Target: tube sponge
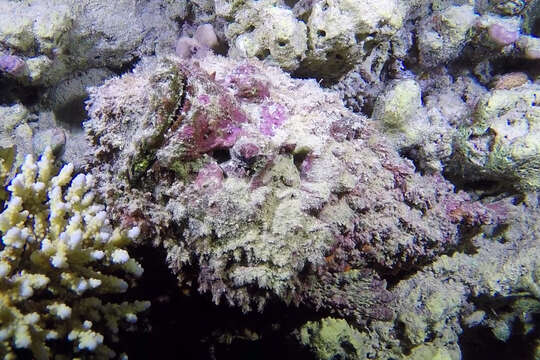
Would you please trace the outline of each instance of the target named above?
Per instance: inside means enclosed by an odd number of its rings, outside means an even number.
[[[120,326],[129,325],[137,320],[136,314],[148,308],[150,304],[145,301],[114,303],[105,303],[99,298],[106,294],[124,293],[127,289],[129,279],[142,275],[143,269],[129,254],[124,247],[140,233],[138,228],[126,229],[114,228],[109,224],[105,207],[95,202],[92,176],[81,174],[73,177],[73,166],[67,163],[59,172],[55,171],[52,150],[48,148],[37,163],[30,154],[26,157],[20,171],[7,187],[9,199],[3,205],[3,210],[0,214],[0,232],[2,239],[0,246],[0,358],[15,359],[25,353],[31,353],[34,359],[50,359],[58,344],[62,350],[69,349],[68,358],[78,357],[113,358],[116,354],[106,343],[114,340]],[[125,273],[125,280],[116,276]]]
[[[178,39],[176,43],[176,54],[180,57],[185,59],[192,58],[197,58],[204,57],[211,49],[215,49],[219,45],[218,39],[211,24],[203,24],[198,26],[193,37],[193,38],[183,36]]]
[[[196,30],[194,35],[194,39],[198,41],[202,45],[207,47],[211,49],[217,47],[218,43],[218,39],[213,28],[212,24],[203,24],[198,26]]]

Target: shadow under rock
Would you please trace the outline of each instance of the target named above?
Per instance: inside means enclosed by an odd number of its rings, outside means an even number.
[[[147,246],[142,246],[133,250],[133,254],[141,263],[145,270],[136,288],[130,291],[131,300],[149,300],[153,303],[146,315],[141,315],[137,331],[123,334],[120,346],[129,356],[130,360],[158,358],[171,359],[207,359],[212,360],[233,359],[237,360],[248,359],[270,360],[294,358],[300,360],[314,358],[289,337],[290,332],[306,322],[321,317],[307,309],[288,307],[280,304],[268,306],[263,314],[255,312],[244,314],[238,309],[227,306],[223,304],[218,306],[212,302],[209,295],[200,295],[195,288],[182,291],[178,286],[176,278],[167,267],[165,260],[166,255],[164,249]],[[216,341],[219,337],[226,338],[228,333],[237,336],[230,344]],[[245,339],[252,334],[264,334],[261,338],[254,340]]]
[[[535,341],[540,335],[538,331],[532,331],[526,335],[521,335],[517,324],[512,331],[513,335],[505,342],[503,342],[494,337],[490,329],[485,327],[476,327],[467,329],[460,335],[459,340],[463,360],[505,360],[509,359],[524,360],[531,360],[535,359],[534,353]],[[540,325],[540,322],[536,322]]]
[[[22,86],[13,81],[5,77],[0,74],[0,105],[11,105],[18,102],[22,103],[25,106],[31,106],[37,104],[39,101],[44,89],[40,87],[28,87]]]

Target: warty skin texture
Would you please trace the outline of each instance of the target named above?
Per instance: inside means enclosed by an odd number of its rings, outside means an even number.
[[[368,318],[390,319],[389,305],[392,300],[378,274],[395,274],[410,268],[455,246],[459,239],[458,227],[493,221],[494,211],[470,200],[439,176],[423,177],[415,173],[411,163],[401,158],[363,118],[346,110],[335,93],[321,89],[315,81],[294,80],[280,70],[255,61],[237,61],[209,54],[205,58],[185,62],[173,57],[145,61],[132,73],[93,89],[88,108],[91,120],[85,124],[96,155],[93,165],[100,189],[119,221],[140,227],[146,237],[167,248],[169,265],[182,283],[197,282],[199,291],[210,293],[217,304],[223,300],[246,311],[253,309],[263,310],[269,299],[326,309],[361,322]]]

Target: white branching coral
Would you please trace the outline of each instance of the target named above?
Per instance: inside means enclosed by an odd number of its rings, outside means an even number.
[[[58,355],[57,345],[62,344],[62,352],[71,349],[67,357],[94,358],[111,358],[115,356],[114,351],[106,345],[108,341],[114,341],[121,325],[129,326],[137,320],[136,314],[148,308],[150,304],[145,301],[114,303],[105,303],[100,299],[103,295],[124,293],[128,288],[128,280],[141,275],[144,269],[125,251],[125,246],[139,234],[139,228],[126,229],[112,228],[108,221],[104,206],[94,202],[95,194],[92,190],[93,180],[90,175],[79,174],[73,177],[73,165],[66,164],[59,172],[55,171],[52,151],[48,148],[37,163],[31,155],[27,156],[19,172],[7,188],[10,198],[6,201],[0,214],[0,232],[2,239],[0,246],[0,358],[14,359],[24,352],[31,352],[34,359],[47,359]],[[121,272],[126,273],[126,280],[116,276]]]

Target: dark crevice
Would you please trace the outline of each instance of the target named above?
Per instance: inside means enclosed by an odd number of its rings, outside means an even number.
[[[420,175],[424,175],[424,167],[422,163],[421,154],[421,149],[419,145],[415,145],[409,147],[403,148],[399,150],[399,155],[404,158],[411,160],[413,163],[415,168],[415,172],[422,174]]]
[[[130,61],[123,64],[119,67],[115,68],[110,68],[111,72],[112,71],[119,76],[132,71],[137,65],[141,59],[137,56],[134,56]]]
[[[454,166],[446,167],[443,173],[444,178],[455,186],[456,191],[462,190],[468,192],[473,192],[481,195],[481,197],[495,196],[504,194],[508,197],[517,193],[514,187],[517,179],[505,178],[494,179],[485,177],[484,179],[479,178],[473,180],[467,179],[466,174],[462,174],[463,171],[459,169],[457,164]],[[467,172],[470,176],[473,170],[469,169]]]
[[[266,48],[263,52],[257,55],[256,55],[259,60],[264,60],[268,57],[270,56],[270,51],[267,49]]]
[[[212,152],[212,156],[216,161],[219,164],[221,164],[230,160],[231,160],[231,155],[229,149],[217,149]]]
[[[263,359],[290,358],[312,360],[312,356],[289,336],[291,332],[308,321],[319,319],[321,315],[305,308],[289,307],[281,303],[269,303],[262,314],[255,311],[245,314],[237,308],[232,308],[224,304],[214,305],[209,294],[199,295],[196,284],[180,289],[176,278],[166,264],[166,250],[145,245],[135,249],[131,252],[141,263],[145,271],[137,286],[130,294],[130,299],[150,300],[153,304],[146,314],[139,316],[138,332],[123,333],[122,350],[127,352],[130,359],[148,359],[153,358],[176,359]],[[219,341],[225,339],[228,334],[234,334],[238,337],[230,343]],[[250,334],[256,334],[260,338],[253,340],[242,339]],[[196,269],[192,269],[193,273],[197,273]]]
[[[426,267],[432,264],[436,261],[443,255],[451,256],[456,253],[474,254],[478,251],[472,240],[480,231],[480,227],[474,227],[460,226],[459,231],[458,231],[461,235],[457,244],[447,248],[436,255],[436,256],[419,259],[414,263],[394,269],[383,267],[375,263],[370,263],[369,267],[375,270],[381,278],[387,281],[387,287],[389,290],[401,282],[410,279]],[[430,243],[424,245],[428,250],[430,247]],[[437,244],[431,244],[433,246]]]
[[[309,150],[305,150],[307,151],[300,151],[296,152],[293,156],[293,160],[295,165],[299,172],[300,171],[301,173],[301,168],[302,164],[306,158],[309,153]]]
[[[410,355],[413,345],[409,339],[406,335],[406,326],[404,322],[400,321],[396,321],[396,325],[394,328],[396,332],[396,337],[399,341],[400,342],[400,346],[403,350],[403,354],[406,355]]]
[[[470,298],[469,301],[474,304],[478,310],[483,310],[488,318],[495,320],[499,319],[505,321],[509,326],[508,332],[509,337],[505,342],[496,337],[490,327],[480,325],[475,327],[465,328],[459,339],[459,344],[462,352],[463,360],[502,360],[510,359],[531,360],[535,359],[534,353],[537,342],[540,337],[540,314],[536,313],[531,308],[530,317],[532,328],[526,328],[520,318],[525,315],[518,310],[521,307],[516,306],[516,302],[525,300],[529,297],[521,295],[497,296],[490,296],[484,295],[477,297]],[[514,318],[505,316],[511,314],[515,314]]]
[[[296,4],[297,2],[298,4],[299,0],[284,0],[285,5],[286,5],[291,8],[293,8]]]
[[[534,20],[531,31],[531,35],[536,36],[534,37],[539,37],[540,35],[540,17]]]
[[[54,110],[55,117],[59,124],[61,126],[71,131],[78,132],[82,131],[82,124],[87,118],[88,116],[85,106],[86,97],[81,97],[66,103]]]
[[[535,359],[534,352],[536,341],[540,335],[537,330],[533,331],[526,335],[523,335],[519,328],[521,324],[515,323],[512,332],[512,336],[505,342],[501,341],[495,337],[489,328],[485,327],[476,327],[465,329],[459,338],[459,343],[463,360],[505,360],[510,359],[531,360]]]
[[[18,84],[14,81],[5,77],[0,74],[0,105],[12,105],[16,103],[20,103],[27,107],[35,106],[40,100],[43,94],[45,89],[40,87],[28,87],[22,86]]]
[[[473,255],[477,253],[478,247],[473,243],[473,239],[481,232],[481,227],[468,227],[461,225],[458,230],[461,235],[461,239],[457,246],[447,253],[448,256],[451,256],[456,253],[463,253],[469,255]]]

